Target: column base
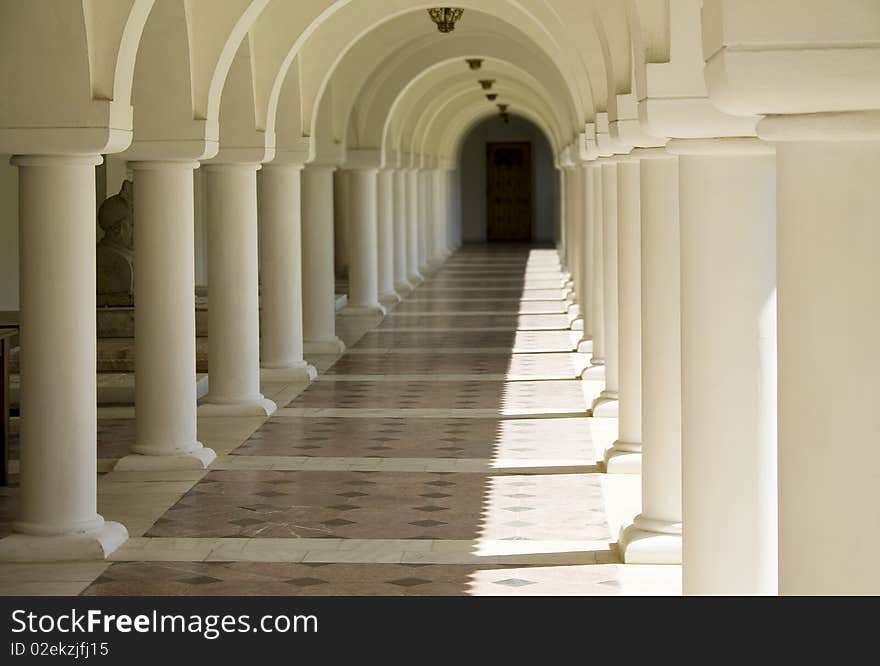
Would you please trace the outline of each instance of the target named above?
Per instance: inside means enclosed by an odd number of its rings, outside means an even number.
[[[576,349],[577,353],[591,353],[593,348],[593,341],[591,337],[583,337],[578,343]]]
[[[570,322],[570,330],[577,331],[584,331],[584,321],[582,317],[579,317]]]
[[[577,318],[582,318],[582,315],[580,311],[580,307],[578,303],[573,303],[567,306],[567,313],[569,317],[574,319]]]
[[[616,391],[603,391],[598,398],[594,400],[591,411],[594,417],[611,418],[617,418],[619,415],[619,399]]]
[[[415,273],[408,276],[408,281],[414,288],[420,285],[424,282],[424,277],[419,273]]]
[[[341,354],[345,352],[346,346],[344,342],[338,337],[325,340],[304,341],[303,346],[305,354]]]
[[[605,470],[607,474],[640,474],[642,467],[642,458],[641,445],[617,440],[612,447],[606,450],[604,456]]]
[[[260,370],[260,378],[261,382],[279,382],[302,383],[308,383],[316,379],[318,374],[316,368],[303,360],[300,364],[280,368],[262,367]]]
[[[349,305],[339,311],[339,314],[343,316],[383,316],[387,313],[384,307],[381,304],[377,303],[372,305]]]
[[[621,532],[617,546],[619,552],[625,564],[682,564],[682,544],[681,523],[675,523],[646,519],[639,515],[634,520],[633,524],[625,528]]]
[[[379,300],[380,304],[387,308],[392,307],[400,303],[402,300],[399,294],[395,291],[391,291],[380,295]]]
[[[414,288],[412,284],[408,281],[402,281],[395,284],[395,290],[398,295],[404,296],[410,293]]]
[[[15,533],[0,540],[0,562],[49,562],[99,560],[105,560],[128,539],[127,529],[120,523],[105,520],[98,529],[90,532],[45,536]]]
[[[572,304],[576,301],[575,296],[573,292],[569,292],[564,295],[563,301],[564,300],[567,304]]]
[[[166,471],[207,469],[217,456],[215,450],[198,445],[201,447],[190,452],[174,455],[149,455],[138,453],[133,453],[120,459],[114,467],[114,471],[124,472],[141,471]]]
[[[277,406],[273,401],[260,396],[259,398],[238,400],[230,400],[219,398],[211,398],[210,394],[198,408],[198,415],[206,417],[227,416],[271,416],[277,410]]]
[[[605,368],[603,363],[599,365],[591,365],[583,370],[581,374],[581,380],[604,381],[605,377]]]

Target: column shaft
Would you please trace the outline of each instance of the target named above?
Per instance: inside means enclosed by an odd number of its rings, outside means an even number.
[[[301,179],[303,306],[303,325],[304,353],[342,354],[346,345],[335,335],[335,323],[334,220],[334,195],[333,178],[334,166],[309,165],[302,171]]]
[[[679,187],[677,157],[663,156],[641,160],[642,410],[643,459],[642,464],[642,512],[622,533],[618,543],[626,563],[681,563],[681,375]]]
[[[276,405],[260,393],[258,250],[256,173],[259,164],[213,164],[206,166],[208,191],[208,261],[209,390],[199,411],[207,415],[269,415],[275,411]]]
[[[303,359],[302,246],[301,223],[301,164],[270,164],[263,167],[260,176],[259,238],[261,289],[261,375],[264,380],[285,381],[309,381],[317,376],[316,370]]]
[[[776,144],[778,165],[779,441],[779,582],[781,594],[880,594],[878,507],[880,503],[880,420],[877,409],[877,381],[880,376],[880,357],[875,350],[880,334],[880,271],[877,259],[880,235],[877,213],[877,176],[880,172],[880,114],[864,114],[849,126],[851,134],[842,134],[833,116],[824,127],[822,117],[809,117]],[[836,553],[844,543],[845,561],[838,567],[827,566]],[[795,124],[802,119],[795,117],[778,122]],[[762,124],[758,132],[777,136]],[[828,536],[831,527],[837,538]]]
[[[604,367],[593,369],[597,366],[604,366],[605,360],[604,266],[603,252],[604,248],[603,238],[604,232],[603,209],[603,175],[601,163],[592,163],[589,167],[592,173],[591,199],[588,203],[591,209],[591,264],[588,268],[591,272],[591,295],[590,310],[592,341],[592,352],[591,367],[586,371],[591,378],[604,378]]]
[[[16,157],[12,163],[19,167],[20,332],[21,364],[20,486],[18,519],[13,525],[14,534],[0,541],[0,561],[104,559],[128,538],[124,526],[106,521],[97,513],[96,302],[96,235],[95,166],[102,158],[90,156]]]
[[[377,169],[357,169],[349,171],[350,203],[350,212],[349,303],[341,313],[348,315],[382,315],[386,312],[379,302],[378,281],[377,195]]]
[[[617,168],[618,192],[618,297],[619,323],[618,333],[619,383],[619,436],[613,447],[606,453],[605,460],[607,473],[637,473],[641,471],[642,427],[641,302],[641,246],[640,165],[638,158],[621,158]]]
[[[582,338],[578,346],[578,351],[588,353],[592,352],[594,330],[593,309],[593,284],[592,257],[594,241],[593,229],[595,220],[593,167],[589,164],[581,164],[574,174],[578,184],[577,190],[579,215],[576,221],[579,231],[574,239],[578,246],[578,261],[579,271],[578,290],[581,295],[580,302],[583,325]]]
[[[420,285],[424,280],[420,270],[420,242],[421,231],[419,221],[420,217],[419,212],[420,208],[419,201],[419,171],[415,169],[409,169],[407,175],[408,243],[409,261],[408,259],[409,281],[414,285]]]
[[[436,169],[431,172],[433,181],[434,221],[434,253],[433,260],[438,266],[448,257],[447,236],[446,199],[444,184],[445,172],[440,169]]]
[[[775,594],[777,590],[776,451],[776,351],[775,162],[772,151],[755,139],[671,141],[669,150],[680,155],[682,420],[683,584],[685,594]],[[731,407],[735,405],[735,418],[731,418]]]
[[[584,318],[584,312],[586,300],[582,287],[583,262],[581,238],[583,234],[583,221],[582,188],[577,176],[579,170],[575,167],[566,167],[566,194],[567,202],[566,206],[569,230],[569,238],[571,242],[568,254],[568,264],[573,290],[573,302],[568,309],[572,330],[582,330]]]
[[[159,469],[205,468],[217,455],[197,442],[196,353],[194,255],[194,198],[193,171],[197,164],[181,162],[134,162],[131,166],[134,171],[135,271],[135,376],[136,436],[131,455],[122,458],[114,469],[124,471]]]
[[[400,296],[395,292],[394,257],[394,171],[385,169],[378,172],[377,181],[377,251],[378,285],[379,300],[383,305],[392,306],[400,302]]]
[[[430,270],[429,261],[431,238],[430,195],[428,181],[428,170],[423,169],[418,172],[417,180],[418,202],[418,225],[419,229],[418,242],[418,261],[419,271],[423,274],[428,274]]]
[[[602,162],[602,290],[604,336],[605,388],[593,405],[593,416],[618,417],[618,390],[619,384],[618,341],[618,200],[617,165],[615,157]]]
[[[394,171],[393,186],[394,245],[394,286],[398,294],[406,294],[412,291],[413,286],[409,283],[408,258],[408,242],[406,186],[407,176],[405,170],[399,169]]]

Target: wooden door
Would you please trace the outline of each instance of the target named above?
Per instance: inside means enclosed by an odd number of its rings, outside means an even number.
[[[530,242],[532,238],[532,185],[531,144],[526,142],[487,143],[487,241]]]

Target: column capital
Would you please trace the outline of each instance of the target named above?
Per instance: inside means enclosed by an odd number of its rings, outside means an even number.
[[[229,171],[248,170],[256,172],[264,166],[260,163],[248,162],[208,162],[202,164],[201,168],[208,172]]]
[[[722,138],[673,139],[667,144],[666,149],[670,155],[704,156],[711,155],[715,156],[722,155],[750,155],[775,154],[773,145],[757,138],[745,137],[729,137]]]
[[[776,142],[795,141],[819,141],[823,142],[840,141],[880,141],[880,111],[853,111],[851,112],[839,112],[786,115],[773,115],[763,118],[758,125],[758,134],[763,140]]]
[[[668,25],[664,29],[668,36],[669,56],[651,63],[649,53],[636,53],[636,74],[639,120],[644,133],[656,137],[689,138],[754,136],[758,116],[739,113],[731,115],[720,110],[710,99],[703,73],[703,40],[701,30],[701,0],[678,0],[669,3]]]
[[[193,170],[200,167],[200,163],[196,161],[184,160],[136,160],[128,162],[128,166],[134,171],[173,169],[175,168]]]
[[[738,115],[794,114],[847,111],[880,108],[880,90],[877,73],[880,68],[880,44],[877,39],[880,21],[876,0],[847,0],[843,2],[831,2],[827,0],[788,0],[772,3],[715,0],[704,3],[702,14],[702,36],[704,59],[704,78],[712,101],[721,111]]]
[[[65,155],[37,155],[23,154],[21,155],[13,155],[9,161],[11,165],[19,167],[34,167],[71,166],[96,166],[103,163],[103,156],[99,154]]]
[[[304,170],[305,164],[301,162],[290,162],[280,161],[282,162],[273,161],[273,162],[262,164],[262,171],[269,171],[290,170],[299,171]]]
[[[347,170],[377,170],[385,166],[380,149],[353,149],[347,151],[346,159],[342,166]]]
[[[311,172],[326,171],[332,173],[338,170],[339,166],[335,164],[323,162],[309,162],[304,165],[304,169]]]

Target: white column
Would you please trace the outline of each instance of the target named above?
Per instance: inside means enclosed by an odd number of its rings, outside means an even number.
[[[437,266],[441,265],[448,258],[449,254],[447,243],[447,227],[446,194],[444,186],[445,171],[438,168],[431,172],[433,181],[434,221],[434,260]]]
[[[443,185],[444,191],[446,242],[446,253],[448,257],[454,254],[457,248],[455,239],[454,226],[454,171],[452,168],[443,170]]]
[[[578,291],[581,295],[581,312],[583,320],[583,331],[577,350],[582,353],[591,353],[593,348],[594,323],[593,318],[593,285],[592,256],[594,244],[594,223],[595,219],[593,167],[591,163],[581,163],[575,171],[574,176],[577,182],[577,201],[579,213],[577,223],[579,230],[574,240],[578,246],[577,250],[579,270]]]
[[[618,203],[617,158],[608,158],[602,161],[602,229],[603,298],[604,332],[605,388],[593,404],[592,411],[594,417],[617,417],[619,390],[618,319],[619,313],[618,300]]]
[[[642,416],[641,313],[641,246],[640,161],[638,157],[640,150],[636,149],[633,155],[619,158],[617,169],[618,193],[617,217],[618,221],[618,299],[619,321],[618,333],[619,383],[619,435],[612,448],[605,452],[606,473],[639,473],[641,469],[642,436],[641,423]]]
[[[377,255],[379,300],[382,305],[389,306],[395,305],[402,300],[395,290],[394,259],[394,181],[395,171],[387,169],[378,171],[377,182]]]
[[[567,213],[568,235],[571,244],[568,252],[569,270],[571,278],[573,302],[569,306],[568,311],[571,330],[583,330],[584,323],[585,295],[582,286],[583,263],[581,238],[583,233],[583,226],[582,183],[579,182],[577,165],[565,168],[566,180]]]
[[[778,176],[778,286],[779,402],[778,406],[779,522],[779,585],[781,594],[880,594],[880,568],[876,565],[880,544],[880,424],[877,403],[880,362],[876,347],[880,334],[880,264],[876,255],[880,243],[877,198],[880,175],[880,111],[767,118],[758,125],[759,136],[776,144]],[[829,566],[837,552],[838,566]]]
[[[408,267],[408,237],[406,189],[407,185],[407,172],[403,169],[394,170],[393,187],[394,244],[394,283],[395,291],[401,295],[408,294],[413,288],[408,279],[409,274]]]
[[[334,198],[333,175],[335,167],[323,165],[307,165],[301,175],[303,310],[303,326],[304,352],[308,354],[341,354],[346,348],[342,340],[336,336],[335,327],[334,218]]]
[[[0,541],[0,561],[52,561],[106,558],[128,538],[126,529],[118,523],[107,522],[97,513],[96,302],[95,253],[96,234],[95,167],[101,160],[100,155],[76,156],[18,156],[11,161],[19,168],[21,428],[19,514],[11,535]]]
[[[135,301],[135,377],[136,439],[129,455],[121,459],[114,468],[119,471],[190,469],[205,469],[216,457],[215,452],[197,441],[196,354],[194,256],[194,192],[193,171],[197,164],[184,162],[132,162],[131,166],[134,172]]]
[[[419,192],[419,169],[409,169],[407,174],[408,245],[409,258],[408,262],[409,282],[415,286],[421,284],[424,280],[420,268],[420,242],[421,231],[419,221],[420,217]]]
[[[666,149],[680,156],[682,421],[683,587],[685,594],[777,594],[776,449],[776,249],[775,160],[771,148],[757,139],[673,140]]]
[[[431,272],[430,260],[431,236],[430,193],[428,181],[429,170],[421,169],[418,173],[417,181],[418,201],[418,220],[419,234],[418,238],[419,270],[424,276]]]
[[[339,169],[332,174],[333,184],[332,194],[333,198],[332,208],[334,233],[332,237],[334,242],[334,275],[347,275],[350,268],[351,239],[350,234],[350,193],[349,170]]]
[[[559,208],[559,242],[557,250],[560,256],[560,263],[562,270],[564,276],[568,278],[565,286],[570,292],[574,286],[571,280],[571,271],[570,260],[571,246],[568,228],[567,209],[567,172],[565,167],[561,164],[557,165],[559,199],[560,203]]]
[[[302,239],[301,230],[301,177],[302,165],[291,163],[265,164],[260,174],[259,229],[261,292],[260,308],[261,338],[261,378],[265,381],[309,382],[317,376],[317,370],[303,359]]]
[[[271,415],[276,409],[275,403],[265,398],[260,391],[258,249],[256,172],[260,165],[249,163],[206,164],[208,192],[208,261],[209,283],[208,310],[209,348],[209,392],[198,411],[205,415]]]
[[[588,203],[591,210],[591,265],[585,268],[591,271],[591,293],[590,314],[592,334],[591,354],[591,366],[584,370],[583,379],[603,379],[605,372],[605,323],[604,300],[604,245],[603,240],[604,232],[603,209],[603,171],[601,162],[594,162],[589,165],[592,173],[591,199]]]
[[[349,267],[349,303],[340,313],[346,315],[385,315],[385,308],[379,303],[378,281],[377,216],[377,168],[359,168],[349,171],[348,179],[350,191],[350,219],[349,230],[350,244]]]
[[[633,523],[622,531],[619,540],[619,549],[626,563],[648,563],[661,564],[681,562],[681,373],[679,190],[677,159],[659,148],[653,156],[641,159],[642,366],[642,510]]]

